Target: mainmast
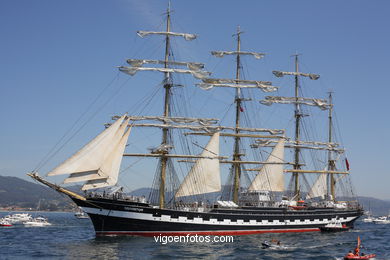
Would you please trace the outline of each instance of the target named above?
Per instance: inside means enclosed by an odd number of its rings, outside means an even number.
[[[253,135],[246,135],[241,132],[244,131],[249,131],[240,126],[240,118],[242,111],[242,102],[250,100],[242,98],[241,88],[253,88],[268,92],[276,91],[278,87],[272,86],[272,82],[266,81],[244,80],[240,79],[241,62],[240,60],[242,55],[247,55],[252,56],[257,59],[261,59],[265,54],[263,53],[243,51],[241,49],[241,36],[242,32],[238,26],[237,33],[233,36],[237,36],[237,46],[236,51],[212,51],[211,54],[217,57],[222,57],[226,55],[236,55],[236,75],[235,79],[220,79],[210,78],[202,79],[202,83],[197,85],[206,90],[216,87],[227,87],[236,89],[235,100],[236,107],[235,116],[234,136],[233,161],[228,162],[232,164],[233,183],[232,192],[232,198],[235,203],[238,203],[239,199],[240,181],[241,173],[242,169],[240,165],[252,162],[242,160],[241,158],[244,154],[240,153],[240,141],[242,137],[256,137]],[[268,132],[272,135],[277,134],[281,134],[284,132],[280,130],[272,131],[265,129],[257,129],[256,132]],[[263,163],[262,161],[257,163]]]
[[[328,127],[328,142],[332,144],[332,119],[333,109],[332,96],[332,92],[329,92],[329,109],[328,120],[329,118]],[[335,200],[335,184],[334,173],[329,173],[329,184],[330,190],[331,200]],[[335,161],[332,157],[332,152],[330,149],[328,152],[328,172],[335,171]]]
[[[233,202],[238,203],[241,171],[241,164],[233,164],[234,181],[233,194]],[[236,108],[235,133],[239,134],[240,121],[241,105],[242,100],[241,97],[241,89],[236,87],[236,94],[235,98]],[[236,80],[239,81],[240,79],[240,57],[241,45],[240,36],[242,32],[240,31],[240,27],[238,27],[237,32],[237,44],[236,67]],[[235,137],[233,157],[233,161],[241,161],[240,146],[240,138],[238,135]]]
[[[295,102],[295,136],[295,142],[298,144],[300,140],[300,122],[302,115],[300,110],[300,106],[298,102],[299,96],[299,77],[298,79],[299,71],[298,58],[299,54],[297,54],[292,56],[296,57],[295,58]],[[300,193],[299,174],[297,173],[293,173],[294,183],[294,198],[295,196],[297,201],[300,200]],[[299,157],[300,149],[297,145],[294,150],[294,167],[293,165],[294,170],[300,170],[300,159]]]
[[[165,201],[165,191],[166,173],[168,157],[162,156],[160,160],[161,164],[160,178],[159,199],[159,207],[164,209]],[[164,76],[164,87],[165,91],[164,102],[164,112],[163,114],[164,118],[169,117],[170,111],[170,91],[172,86],[170,78],[170,73],[165,71]],[[169,2],[167,13],[167,18],[166,31],[167,33],[165,39],[165,51],[164,68],[168,68],[170,40],[169,36],[170,28],[170,4]],[[169,129],[164,127],[162,137],[162,147],[167,146],[168,142]],[[167,154],[169,150],[165,150]]]
[[[270,105],[273,103],[294,104],[295,108],[294,116],[295,118],[295,125],[294,152],[294,157],[293,170],[290,172],[293,172],[294,190],[294,194],[293,198],[297,201],[301,199],[301,193],[300,189],[299,174],[303,171],[301,170],[300,155],[301,145],[302,143],[300,134],[301,118],[304,116],[301,111],[301,105],[305,105],[316,106],[322,109],[327,109],[328,104],[327,104],[326,100],[300,97],[299,94],[299,76],[308,77],[313,80],[317,80],[320,76],[316,74],[311,74],[299,72],[299,65],[298,58],[299,54],[292,55],[295,59],[295,72],[273,71],[273,74],[278,77],[282,77],[285,75],[293,75],[295,78],[295,94],[293,98],[285,97],[275,97],[269,96],[264,99],[266,100],[259,101],[263,104]]]

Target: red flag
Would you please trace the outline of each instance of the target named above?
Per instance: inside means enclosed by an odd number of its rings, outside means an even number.
[[[244,110],[240,105],[240,108],[239,108],[241,112],[244,112]]]
[[[350,168],[349,163],[347,159],[348,158],[345,158],[345,162],[347,170],[348,172]]]

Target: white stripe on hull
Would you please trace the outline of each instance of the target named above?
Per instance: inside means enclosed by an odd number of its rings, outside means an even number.
[[[180,216],[177,218],[172,218],[168,215],[163,215],[160,217],[153,216],[153,214],[136,212],[121,211],[83,207],[83,210],[87,213],[105,216],[124,218],[141,220],[150,221],[156,221],[169,223],[192,224],[224,225],[239,226],[257,226],[261,227],[268,226],[283,226],[290,227],[306,225],[326,225],[336,218],[328,219],[317,219],[313,220],[305,219],[301,221],[299,220],[291,221],[287,220],[283,221],[275,220],[271,221],[265,220],[259,221],[255,220],[251,220],[248,222],[244,222],[244,220],[231,221],[230,219],[224,219],[223,221],[219,221],[216,219],[204,220],[201,218],[187,219],[187,217]],[[346,223],[354,220],[359,217],[342,217],[336,219],[342,223]]]

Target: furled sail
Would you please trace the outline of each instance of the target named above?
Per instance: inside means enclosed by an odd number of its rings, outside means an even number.
[[[129,75],[133,76],[139,71],[156,71],[166,73],[183,73],[190,74],[194,77],[198,79],[202,79],[208,77],[211,73],[206,71],[198,70],[191,70],[167,68],[156,68],[138,67],[134,67],[120,66],[118,67],[120,71]]]
[[[258,173],[248,189],[250,191],[268,190],[275,191],[284,191],[284,173],[283,169],[284,155],[284,145],[285,139],[281,138],[276,145],[269,156],[266,160],[267,164],[264,164],[259,173]]]
[[[188,69],[193,70],[199,70],[204,69],[204,64],[200,63],[190,62],[167,61],[160,60],[156,60],[136,59],[127,59],[127,63],[132,66],[135,67],[141,67],[145,64],[157,64],[164,65],[166,64],[178,66],[186,66]]]
[[[327,110],[330,106],[327,100],[321,99],[308,98],[298,97],[290,97],[270,96],[266,96],[265,99],[260,101],[261,104],[266,105],[272,105],[273,103],[288,104],[303,104],[312,106],[316,106],[323,110]]]
[[[137,34],[141,37],[142,37],[155,34],[156,35],[174,36],[180,36],[184,38],[184,39],[188,41],[196,39],[197,36],[195,34],[185,33],[166,32],[162,32],[146,31],[137,31]]]
[[[119,166],[121,161],[123,150],[126,144],[130,129],[125,133],[126,129],[128,125],[129,119],[124,121],[126,115],[124,115],[115,122],[96,137],[71,157],[47,174],[50,176],[65,174],[71,174],[64,182],[65,183],[88,181],[101,181],[110,178],[119,172]]]
[[[297,72],[293,72],[277,71],[273,71],[273,74],[277,77],[283,77],[285,75],[301,76],[308,77],[313,80],[316,80],[320,78],[320,75],[316,74],[307,73]]]
[[[271,82],[258,81],[248,80],[238,80],[224,79],[202,78],[202,83],[196,85],[205,90],[209,90],[215,87],[220,87],[241,88],[258,88],[262,90],[264,92],[271,92],[275,91],[279,88],[271,85]]]
[[[175,196],[176,197],[188,196],[207,193],[221,191],[220,169],[219,158],[218,160],[219,152],[219,132],[215,132],[201,154],[202,157],[210,157],[208,158],[201,158],[197,160],[184,180],[180,186]]]
[[[266,55],[263,53],[254,52],[240,51],[213,51],[210,53],[214,56],[218,57],[222,57],[226,55],[251,55],[255,57],[256,59],[260,59],[264,57]]]
[[[327,193],[327,173],[323,173],[319,175],[319,176],[311,188],[311,189],[308,194],[307,193],[306,199],[310,199],[318,197],[322,197],[326,195]]]

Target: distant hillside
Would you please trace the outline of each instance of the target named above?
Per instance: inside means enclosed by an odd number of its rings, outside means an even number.
[[[66,196],[59,193],[41,184],[28,181],[16,177],[0,176],[0,207],[8,207],[13,206],[27,208],[37,209],[38,203],[40,204],[39,210],[70,210],[76,207],[74,203]],[[375,216],[389,214],[390,206],[390,201],[381,200],[369,197],[358,197],[359,202],[362,204],[365,210],[370,210]],[[141,188],[130,192],[131,195],[148,197],[150,192],[150,188]],[[74,191],[80,190],[78,186],[67,187],[67,188]]]
[[[39,202],[39,210],[68,210],[74,207],[74,205],[68,197],[64,196],[53,190],[40,184],[27,181],[16,177],[4,176],[0,176],[0,207],[16,207],[37,209]]]
[[[386,200],[380,200],[375,198],[367,197],[358,197],[359,201],[363,206],[366,211],[370,210],[372,214],[377,216],[382,215],[386,215],[390,214],[390,201]]]

